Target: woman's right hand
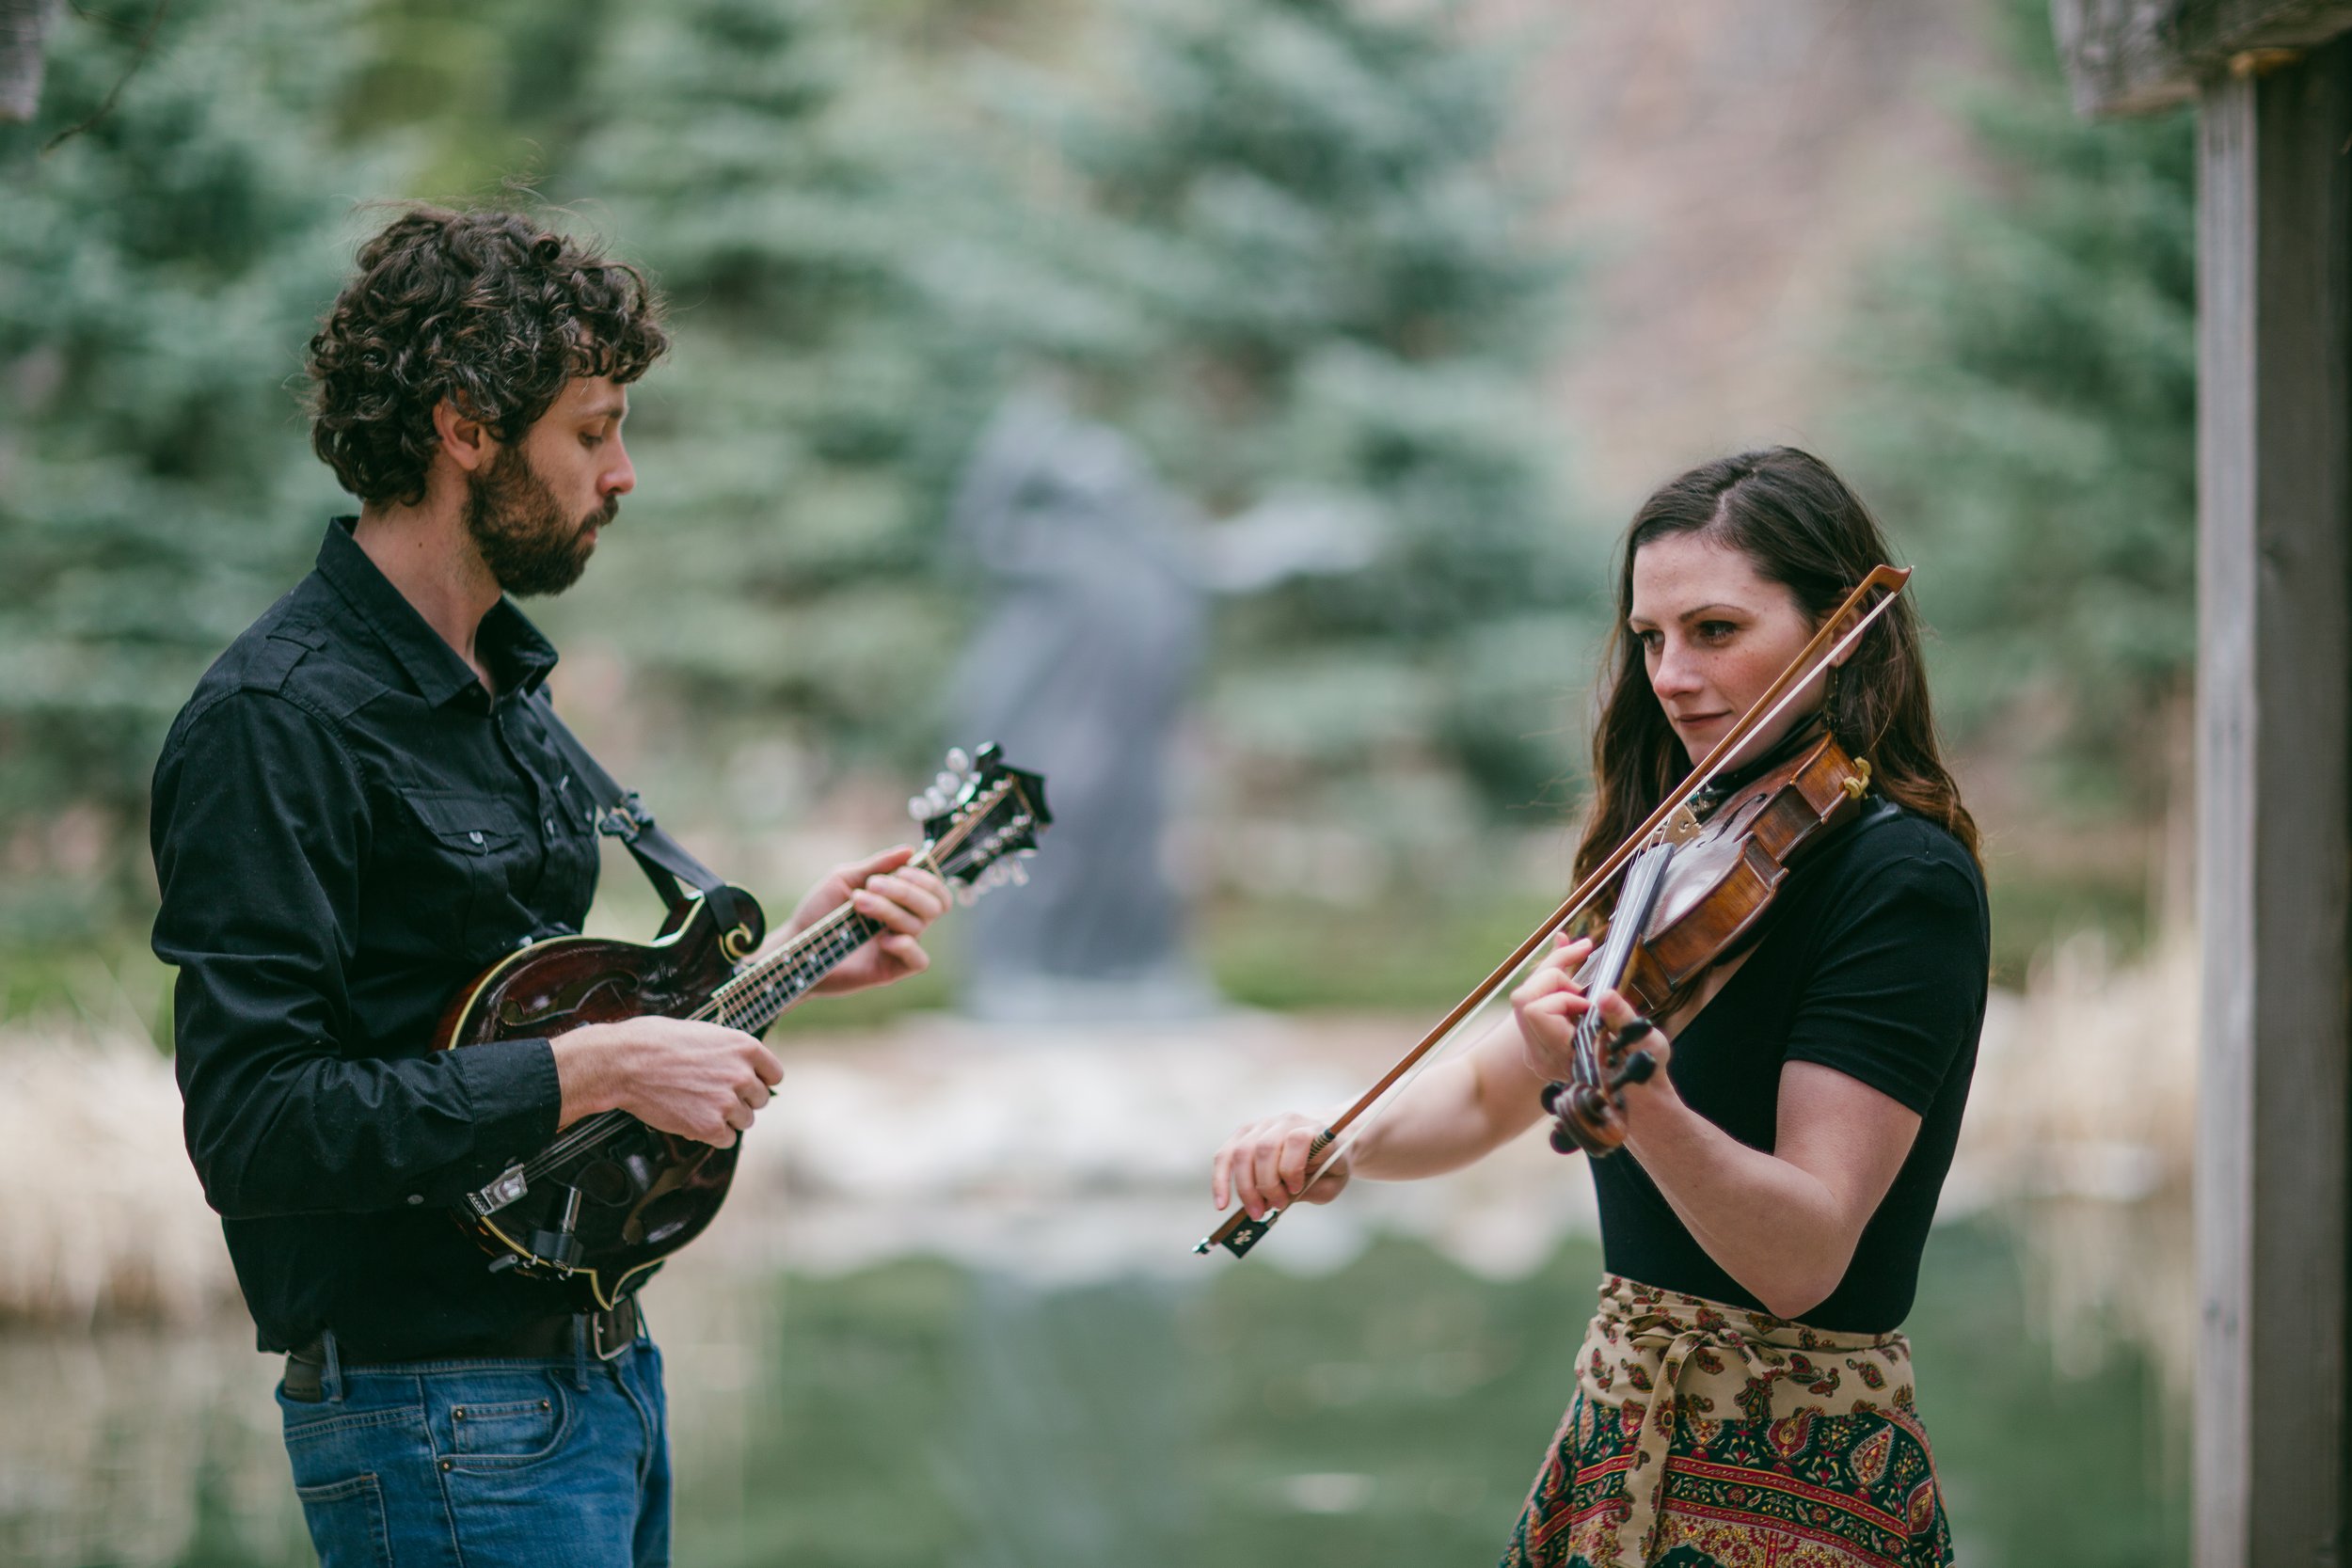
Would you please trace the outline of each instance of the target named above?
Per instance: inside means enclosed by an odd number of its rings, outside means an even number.
[[[1320,1204],[1333,1200],[1346,1185],[1351,1175],[1346,1155],[1337,1156],[1310,1187],[1307,1181],[1310,1148],[1325,1124],[1295,1113],[1286,1113],[1244,1125],[1217,1150],[1213,1163],[1212,1195],[1216,1210],[1224,1212],[1230,1199],[1239,1202],[1254,1220],[1297,1201]]]

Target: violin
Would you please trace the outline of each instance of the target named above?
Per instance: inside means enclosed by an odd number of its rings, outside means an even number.
[[[1709,968],[1741,952],[1760,932],[1760,921],[1791,864],[1855,814],[1870,778],[1867,761],[1852,758],[1827,732],[1790,741],[1733,774],[1732,763],[1823,671],[1851,649],[1908,582],[1910,568],[1875,567],[1709,752],[1519,946],[1310,1145],[1307,1182],[1316,1180],[1372,1111],[1471,1020],[1557,932],[1583,916],[1622,876],[1605,938],[1578,976],[1588,993],[1613,987],[1644,1015],[1605,1040],[1597,1008],[1584,1012],[1573,1036],[1569,1078],[1542,1091],[1555,1149],[1605,1158],[1626,1141],[1623,1089],[1654,1074],[1657,1059],[1638,1044],[1653,1029],[1647,1015],[1667,1012],[1692,992]],[[1193,1249],[1246,1256],[1284,1211],[1275,1208],[1258,1219],[1240,1210]]]
[[[1634,1048],[1653,1028],[1647,1019],[1669,1013],[1693,991],[1709,969],[1740,953],[1760,935],[1762,916],[1794,863],[1857,814],[1871,770],[1825,732],[1799,732],[1795,756],[1767,759],[1735,788],[1711,794],[1703,815],[1688,802],[1629,863],[1605,938],[1577,976],[1585,994],[1614,988],[1642,1015],[1602,1045],[1598,1009],[1587,1010],[1573,1034],[1570,1080],[1546,1085],[1541,1104],[1556,1120],[1549,1139],[1557,1150],[1605,1158],[1627,1138],[1620,1094],[1627,1085],[1646,1081],[1658,1065],[1651,1053]]]

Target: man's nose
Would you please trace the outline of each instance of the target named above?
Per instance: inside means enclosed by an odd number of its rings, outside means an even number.
[[[608,495],[624,495],[633,491],[635,480],[633,466],[617,436],[613,443],[614,463],[603,475],[602,493]]]

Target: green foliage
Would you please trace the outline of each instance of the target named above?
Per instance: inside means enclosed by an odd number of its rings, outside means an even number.
[[[481,200],[524,182],[655,273],[674,301],[677,353],[639,389],[629,435],[643,483],[578,592],[535,610],[568,648],[612,653],[696,739],[670,769],[688,801],[734,733],[781,736],[832,768],[928,752],[974,595],[941,547],[946,500],[981,425],[1009,388],[1049,366],[1148,449],[1172,484],[1218,514],[1301,486],[1359,502],[1386,542],[1371,569],[1297,583],[1236,608],[1220,627],[1212,710],[1234,748],[1258,757],[1375,772],[1395,749],[1479,783],[1489,804],[1523,804],[1562,773],[1561,689],[1586,642],[1579,584],[1597,580],[1562,514],[1533,392],[1562,268],[1520,234],[1528,198],[1494,171],[1507,94],[1499,53],[1466,45],[1446,12],[1331,5],[1114,6],[1074,27],[1035,7],[846,8],[807,0],[695,0],[662,8],[352,0],[291,8],[253,0],[183,0],[110,115],[44,157],[42,141],[92,111],[132,63],[135,27],[91,14],[57,29],[42,122],[0,138],[9,217],[0,239],[0,829],[16,891],[59,936],[60,893],[75,889],[85,925],[139,912],[144,786],[163,728],[209,658],[304,570],[325,517],[350,505],[309,451],[297,402],[302,345],[343,277],[371,197]],[[1028,33],[1029,63],[987,51]],[[1027,110],[1003,112],[1015,75]]]
[[[999,84],[997,100],[1052,135],[1064,157],[1031,198],[1042,219],[1024,215],[1037,304],[1006,312],[1019,340],[1073,371],[1096,410],[1139,437],[1178,487],[1221,512],[1287,488],[1310,487],[1356,503],[1380,525],[1384,549],[1369,570],[1299,580],[1232,615],[1220,647],[1215,707],[1226,721],[1304,760],[1362,768],[1401,729],[1429,737],[1499,805],[1526,804],[1563,771],[1562,677],[1589,645],[1599,550],[1568,524],[1535,389],[1565,266],[1527,235],[1534,201],[1495,168],[1512,93],[1502,50],[1468,44],[1446,8],[1358,7],[1324,0],[1183,4],[1128,0],[1110,8],[1111,70],[1060,92],[1028,76]]]
[[[743,715],[797,728],[834,764],[878,752],[900,759],[929,753],[937,734],[936,700],[961,638],[960,604],[935,562],[946,491],[991,397],[986,360],[909,276],[912,263],[943,242],[941,213],[927,197],[946,183],[936,86],[925,61],[814,0],[695,0],[633,10],[612,33],[588,94],[593,101],[628,104],[587,138],[558,185],[599,205],[673,299],[676,352],[638,395],[630,430],[642,481],[609,555],[557,619],[606,626],[670,697],[702,715]]]
[[[0,136],[7,219],[0,227],[0,830],[11,874],[0,923],[65,939],[137,897],[144,788],[164,727],[207,662],[304,569],[337,489],[310,451],[289,388],[314,318],[336,289],[351,194],[382,186],[382,166],[338,155],[325,145],[349,6],[323,3],[291,9],[255,0],[190,0],[167,13],[150,56],[112,113],[44,155],[42,143],[90,115],[132,62],[136,27],[77,16],[56,29],[40,119]]]
[[[2046,8],[2031,0],[2003,0],[1995,12],[2012,70],[1971,97],[1968,117],[1989,168],[1983,185],[1957,206],[1933,245],[1890,271],[1856,331],[1863,396],[1855,420],[1867,494],[1916,550],[1922,608],[1940,633],[1936,687],[1962,737],[2012,726],[2076,798],[2149,809],[2160,801],[2163,709],[2186,685],[2194,649],[2195,251],[2192,125],[2189,117],[2090,123],[2074,115],[2053,50]]]

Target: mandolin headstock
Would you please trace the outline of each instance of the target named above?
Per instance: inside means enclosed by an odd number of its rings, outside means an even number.
[[[945,767],[929,789],[908,800],[909,815],[921,824],[925,837],[924,855],[966,905],[992,886],[1027,880],[1020,862],[1036,852],[1039,839],[1052,820],[1041,775],[1005,764],[999,748],[990,743],[969,757],[960,748],[947,752]]]

